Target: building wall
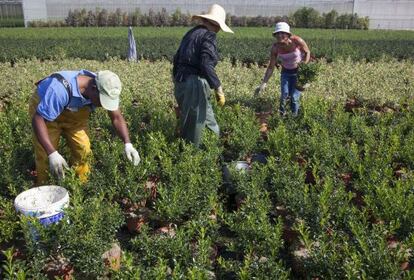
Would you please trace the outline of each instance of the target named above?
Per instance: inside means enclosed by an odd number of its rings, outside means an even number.
[[[15,17],[22,17],[23,15],[22,10],[21,3],[5,2],[1,2],[0,0],[0,18]]]
[[[0,28],[5,27],[21,27],[23,24],[23,17],[22,0],[0,0]]]
[[[348,13],[356,13],[360,16],[368,16],[370,19],[370,28],[374,29],[378,28],[383,29],[414,29],[414,0],[312,0],[293,0],[289,1],[275,0],[218,0],[213,1],[223,6],[227,12],[233,15],[245,16],[277,16],[288,15],[302,7],[313,7],[322,13],[335,9],[339,14]],[[68,14],[69,10],[79,9],[94,10],[97,8],[104,8],[108,10],[113,11],[119,8],[123,11],[134,11],[137,7],[143,12],[148,12],[149,8],[157,11],[165,7],[170,14],[179,7],[183,13],[189,11],[189,13],[196,14],[207,10],[212,1],[188,0],[114,0],[22,0],[25,17],[25,22],[38,19],[43,20],[53,20],[64,19]]]
[[[414,29],[414,0],[355,0],[355,11],[361,16],[368,16],[370,20],[370,29]]]
[[[46,0],[23,0],[23,10],[25,25],[26,26],[29,21],[40,20],[47,20],[48,16],[46,6]]]
[[[142,12],[146,12],[150,9],[157,11],[165,7],[169,13],[179,8],[184,12],[188,11],[191,13],[199,13],[207,10],[211,2],[207,1],[199,1],[195,0],[191,1],[181,0],[172,1],[162,0],[155,1],[147,0],[92,0],[85,0],[80,2],[69,0],[46,0],[47,4],[47,14],[49,19],[60,19],[66,17],[69,10],[84,8],[87,10],[94,10],[98,7],[113,11],[119,8],[123,11],[132,11],[139,7]],[[260,15],[264,16],[281,15],[286,15],[305,5],[314,7],[323,12],[329,11],[334,9],[341,13],[350,12],[352,11],[353,0],[347,0],[343,1],[339,0],[316,0],[269,1],[263,0],[253,1],[240,0],[236,1],[228,0],[214,1],[223,6],[228,13],[235,15],[255,16]]]

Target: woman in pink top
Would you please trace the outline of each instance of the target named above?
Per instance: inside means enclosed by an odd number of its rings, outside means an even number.
[[[308,63],[310,59],[310,51],[305,41],[298,36],[291,34],[289,25],[283,21],[276,24],[273,34],[277,40],[273,45],[271,50],[270,61],[261,84],[256,90],[256,94],[261,93],[266,88],[267,82],[273,73],[275,65],[278,69],[280,62],[282,66],[281,75],[281,87],[280,110],[281,115],[285,115],[285,104],[288,98],[290,98],[290,104],[293,116],[297,116],[299,109],[299,101],[301,92],[296,89],[298,66],[300,62]]]

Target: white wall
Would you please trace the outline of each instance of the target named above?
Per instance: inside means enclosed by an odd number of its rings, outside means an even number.
[[[27,27],[27,23],[30,21],[39,20],[43,20],[47,19],[46,0],[23,0],[23,10],[25,26]]]
[[[340,13],[351,12],[353,0],[293,0],[289,1],[281,0],[220,0],[213,1],[191,0],[123,0],[43,0],[39,2],[46,2],[46,11],[47,19],[62,19],[66,17],[69,10],[79,9],[94,10],[98,7],[112,11],[118,8],[124,11],[132,11],[139,7],[142,12],[146,12],[150,9],[157,11],[166,8],[169,13],[174,11],[179,7],[182,12],[199,13],[207,11],[209,6],[214,3],[218,3],[224,7],[228,13],[235,15],[258,16],[256,15],[269,16],[280,16],[289,14],[304,6],[309,6],[317,8],[321,12],[327,12],[334,9]],[[27,12],[39,14],[39,9],[45,8],[43,3],[36,8],[38,0],[22,0],[28,7]],[[29,16],[32,18],[38,16]]]
[[[360,16],[368,16],[370,20],[370,29],[414,29],[414,0],[355,0],[355,12]]]

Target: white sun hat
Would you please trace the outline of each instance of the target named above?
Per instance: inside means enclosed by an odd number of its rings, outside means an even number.
[[[276,23],[275,27],[275,31],[272,33],[275,34],[279,32],[283,32],[286,33],[291,34],[290,30],[290,26],[285,22],[280,22]]]
[[[219,25],[222,31],[231,33],[235,33],[225,24],[226,14],[224,8],[217,4],[213,4],[210,8],[207,14],[199,15],[194,15],[193,18],[204,18],[212,21]]]

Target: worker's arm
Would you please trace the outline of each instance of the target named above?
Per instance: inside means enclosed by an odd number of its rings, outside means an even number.
[[[110,116],[113,127],[115,128],[119,136],[125,144],[131,142],[129,136],[129,134],[127,126],[124,118],[120,110],[117,110],[113,111],[108,111],[108,115]]]
[[[308,46],[304,40],[298,36],[295,36],[295,40],[296,44],[300,47],[301,51],[305,53],[304,63],[307,64],[310,60],[310,50]]]
[[[275,66],[279,69],[279,65],[277,63],[277,47],[275,44],[272,48],[271,52],[270,59],[265,75],[262,81],[263,83],[267,83],[271,76],[272,76]]]
[[[113,126],[116,130],[120,138],[121,138],[125,145],[125,153],[127,157],[135,166],[139,164],[140,160],[140,157],[138,152],[133,146],[130,140],[129,135],[128,129],[124,118],[119,109],[114,111],[108,111],[108,115],[110,116],[112,123]]]
[[[55,147],[52,144],[49,137],[47,127],[44,118],[36,112],[33,117],[32,120],[32,126],[39,143],[40,143],[48,155],[49,155],[55,151],[56,151]]]
[[[256,88],[255,93],[257,95],[261,94],[265,89],[267,85],[268,80],[269,80],[273,73],[275,66],[278,68],[279,66],[277,63],[277,46],[275,45],[274,44],[271,50],[270,59],[270,60],[263,79],[262,80],[261,84]]]

